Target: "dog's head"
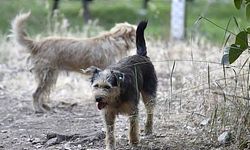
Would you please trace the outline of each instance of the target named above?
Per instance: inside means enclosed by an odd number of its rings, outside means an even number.
[[[91,80],[92,90],[94,97],[95,100],[97,104],[97,106],[99,110],[104,109],[107,105],[111,105],[115,103],[117,99],[116,99],[120,94],[120,87],[124,79],[124,74],[116,70],[107,69],[103,70],[93,66],[90,67],[84,70],[81,71],[85,74],[87,74],[92,75]]]
[[[130,24],[126,22],[124,23],[119,23],[114,26],[110,31],[111,32],[113,37],[117,39],[123,40],[127,45],[127,49],[131,49],[135,47],[136,32],[136,28],[138,28],[134,25]]]

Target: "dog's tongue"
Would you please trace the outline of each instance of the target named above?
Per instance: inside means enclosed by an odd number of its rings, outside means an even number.
[[[103,109],[106,105],[107,104],[103,102],[99,102],[96,104],[99,110]]]

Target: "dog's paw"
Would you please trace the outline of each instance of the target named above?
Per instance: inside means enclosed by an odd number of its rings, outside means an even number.
[[[107,145],[106,150],[115,150],[116,149],[115,146],[108,146]]]
[[[136,147],[138,145],[139,141],[139,139],[130,139],[130,144],[132,147]]]
[[[145,135],[148,136],[152,135],[152,133],[153,133],[151,129],[145,129]]]
[[[46,104],[42,104],[42,106],[36,107],[35,108],[35,112],[36,114],[40,114],[45,113],[51,111],[51,108]]]
[[[51,111],[51,109],[47,104],[43,104],[42,107],[45,111]]]
[[[141,146],[139,143],[139,140],[138,142],[132,143],[130,143],[130,149],[133,150],[139,150]]]

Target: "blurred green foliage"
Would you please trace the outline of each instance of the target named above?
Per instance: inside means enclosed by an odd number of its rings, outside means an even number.
[[[249,44],[248,35],[250,35],[249,29],[250,31],[250,26],[246,28],[241,28],[238,26],[237,19],[235,19],[236,25],[235,25],[240,31],[239,30],[236,36],[235,34],[235,41],[234,43],[230,45],[229,50],[224,51],[224,56],[222,57],[222,61],[224,64],[224,58],[227,58],[227,54],[228,56],[228,62],[231,64],[238,59],[241,54],[246,50],[250,51],[249,50],[250,48]],[[234,0],[235,7],[240,10],[240,9],[245,7],[246,11],[246,17],[248,21],[250,17],[250,0]]]
[[[93,0],[90,5],[91,17],[94,19],[98,19],[99,25],[104,27],[106,29],[110,29],[116,23],[126,21],[133,24],[137,24],[142,19],[149,19],[149,25],[146,33],[158,38],[168,39],[169,35],[170,21],[170,14],[171,0],[151,0],[148,5],[148,8],[146,12],[142,10],[142,0]],[[221,44],[223,40],[224,34],[223,30],[206,21],[202,20],[198,22],[199,25],[194,25],[195,21],[202,15],[219,25],[225,28],[230,17],[237,16],[239,25],[246,25],[246,18],[243,11],[239,11],[234,8],[234,5],[232,1],[218,0],[210,3],[206,0],[195,0],[192,2],[187,2],[187,32],[189,36],[191,31],[196,31],[199,35],[203,36],[212,41]],[[5,34],[9,34],[10,24],[11,20],[20,12],[26,12],[30,10],[32,12],[32,16],[29,21],[28,26],[28,30],[30,34],[43,33],[48,26],[49,18],[51,11],[52,0],[0,0],[0,33]],[[61,0],[60,7],[60,12],[68,19],[72,29],[76,32],[80,29],[81,30],[83,25],[81,1],[79,0]],[[234,31],[234,26],[230,26],[229,29]]]

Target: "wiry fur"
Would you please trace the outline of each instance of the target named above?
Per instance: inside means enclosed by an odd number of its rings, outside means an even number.
[[[63,70],[67,71],[71,71],[80,72],[80,69],[84,69],[88,67],[93,65],[98,67],[103,68],[115,62],[122,57],[126,55],[128,51],[135,47],[135,26],[131,25],[127,23],[122,23],[118,24],[108,32],[96,37],[85,39],[70,38],[60,37],[48,37],[38,41],[35,41],[27,36],[24,30],[24,25],[26,21],[30,16],[30,12],[28,13],[19,15],[13,20],[12,25],[12,31],[16,42],[26,48],[30,55],[33,66],[32,70],[35,74],[38,81],[38,86],[33,96],[33,104],[36,112],[43,112],[49,109],[45,102],[47,100],[52,87],[56,82],[59,72]]]
[[[156,73],[154,67],[152,63],[146,54],[147,54],[144,36],[144,31],[148,22],[142,21],[137,28],[136,37],[137,55],[135,55],[124,58],[117,63],[109,66],[104,70],[92,66],[83,72],[85,73],[92,72],[93,74],[91,79],[92,87],[93,94],[97,103],[98,109],[101,109],[103,112],[104,118],[106,125],[106,149],[115,149],[115,144],[114,131],[115,121],[116,115],[120,114],[124,114],[129,116],[130,123],[129,138],[131,144],[136,145],[139,141],[139,136],[138,107],[140,97],[140,93],[146,108],[147,114],[147,119],[145,127],[145,134],[152,134],[153,122],[153,112],[155,104],[156,93],[157,87],[157,78]]]

